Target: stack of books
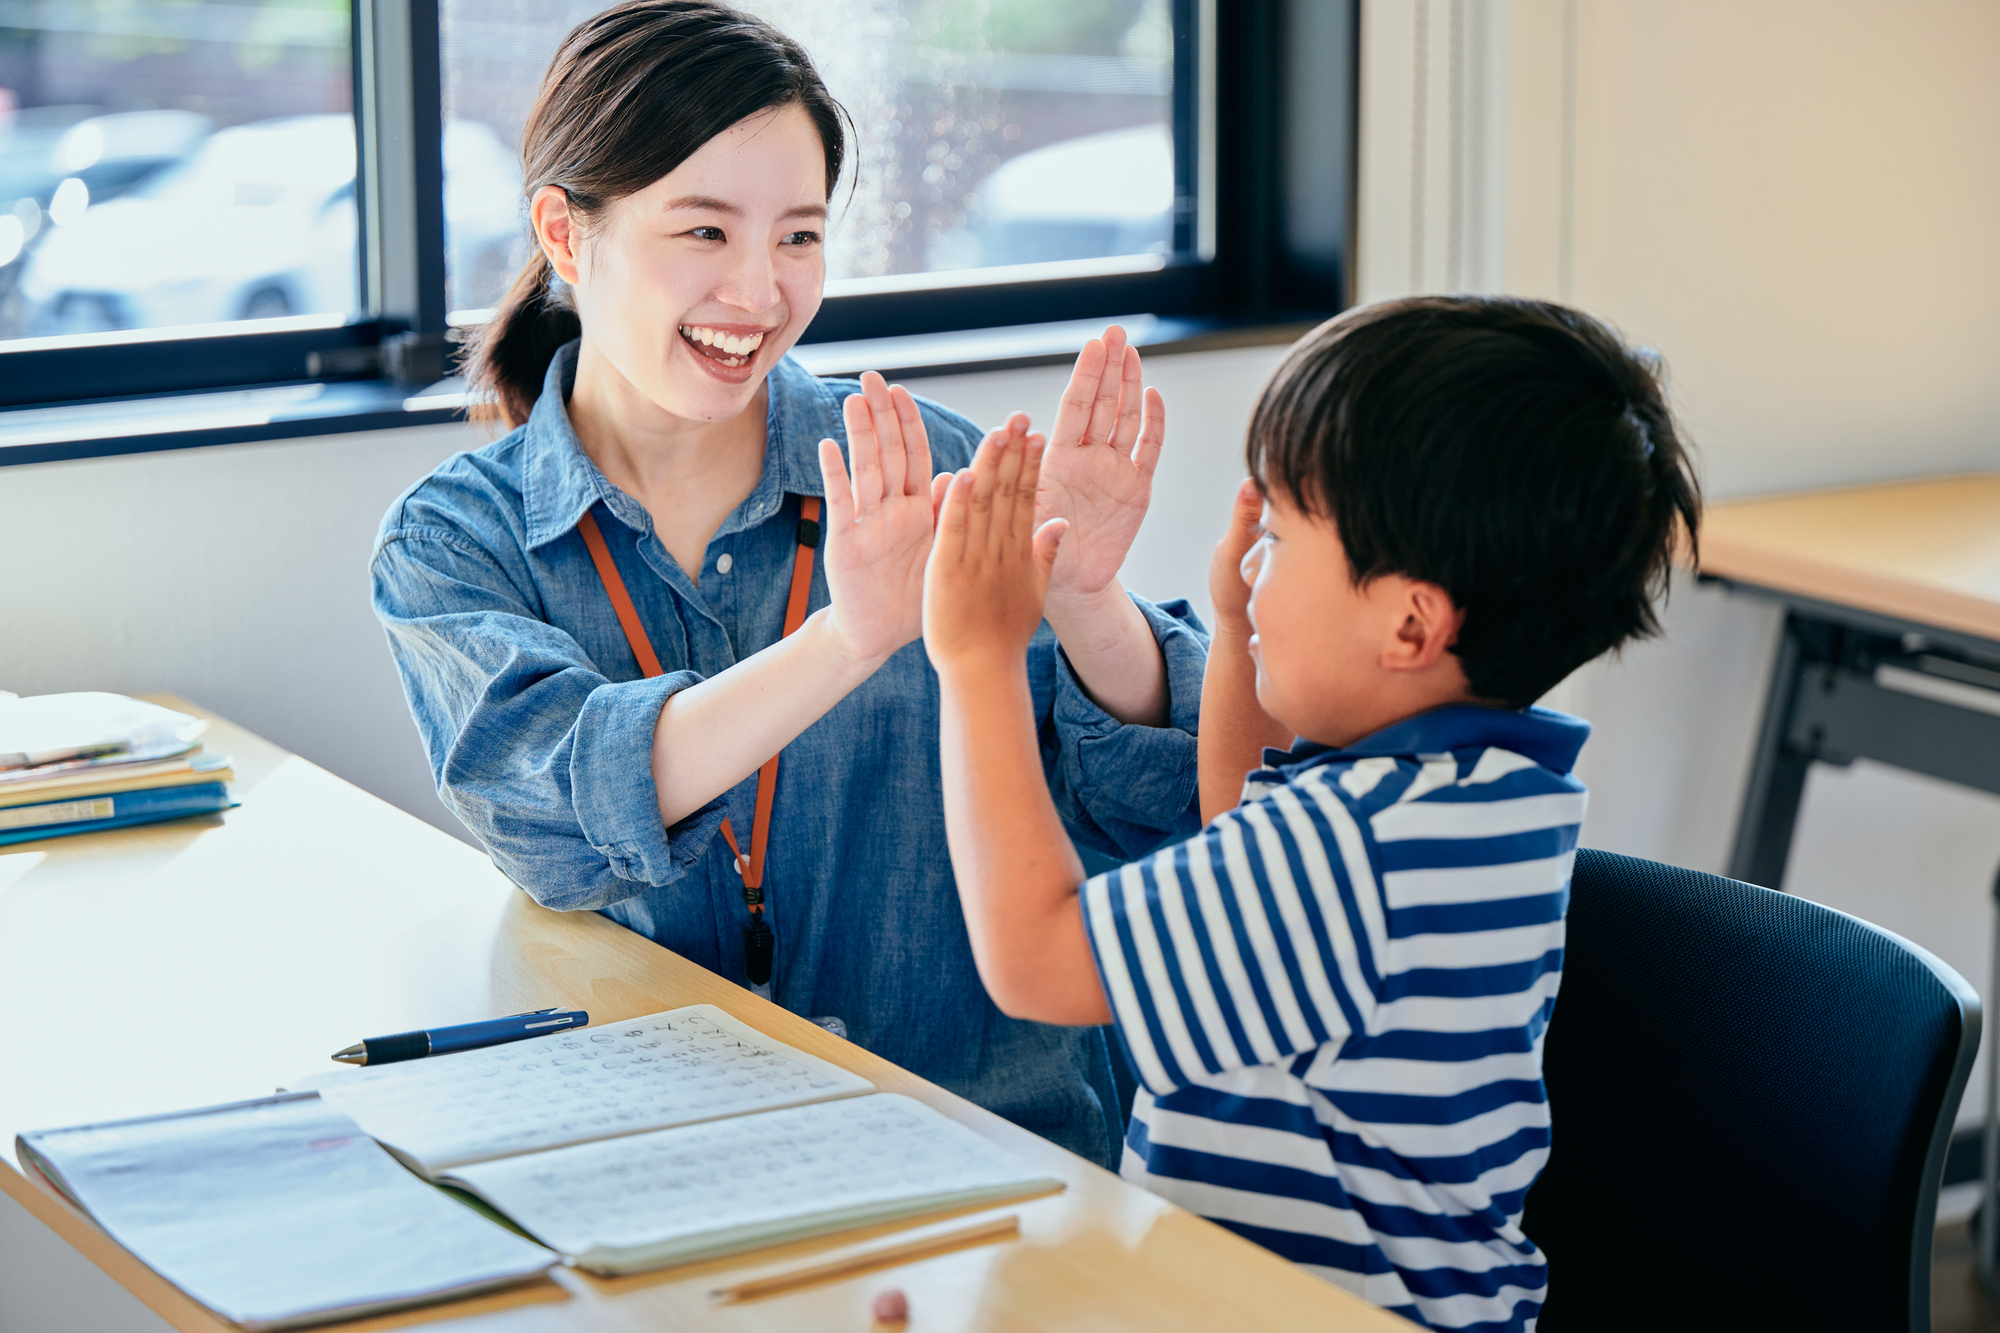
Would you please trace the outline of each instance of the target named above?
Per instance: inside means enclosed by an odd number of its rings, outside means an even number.
[[[207,722],[186,714],[120,695],[92,692],[22,697],[0,693],[0,845],[160,821],[232,808],[228,784],[234,777],[228,758],[205,753],[199,739]]]

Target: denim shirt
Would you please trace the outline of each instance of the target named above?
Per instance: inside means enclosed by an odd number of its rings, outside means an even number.
[[[565,411],[577,344],[558,353],[528,422],[488,447],[449,459],[390,506],[373,552],[373,595],[442,799],[482,842],[499,868],[547,908],[596,910],[709,969],[744,985],[742,884],[718,827],[726,813],[747,846],[754,814],[756,775],[674,825],[662,827],[651,764],[655,722],[668,697],[778,641],[788,598],[801,496],[823,495],[816,442],[829,436],[846,448],[841,403],[858,385],[818,379],[787,357],[769,375],[768,437],[760,482],[709,541],[697,586],[658,539],[648,511],[608,481],[582,450]],[[778,772],[764,880],[776,945],[772,998],[798,1014],[839,1016],[856,1042],[1097,1162],[1111,1163],[1123,1132],[1102,1032],[1010,1020],[991,1004],[976,973],[948,856],[941,798],[938,682],[920,641],[906,646],[784,749]],[[1072,837],[1092,861],[1129,859],[1198,830],[1195,726],[1208,636],[1186,603],[1139,604],[1163,650],[1171,704],[1169,727],[1122,725],[1088,699],[1045,623],[1030,648],[1029,671],[1047,780]],[[576,524],[594,514],[666,674],[643,678]],[[980,432],[965,418],[918,399],[938,470],[969,466]],[[809,609],[829,604],[823,560],[814,560]]]

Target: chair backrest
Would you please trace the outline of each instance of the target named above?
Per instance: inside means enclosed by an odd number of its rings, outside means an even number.
[[[1545,1041],[1545,1072],[1554,1129],[1549,1164],[1528,1195],[1523,1229],[1549,1256],[1549,1298],[1539,1327],[1545,1332],[1647,1328],[1868,1330],[1928,1333],[1931,1238],[1945,1150],[1979,1039],[1980,1001],[1963,978],[1930,954],[1859,919],[1784,893],[1643,860],[1582,849],[1574,865],[1562,983]]]

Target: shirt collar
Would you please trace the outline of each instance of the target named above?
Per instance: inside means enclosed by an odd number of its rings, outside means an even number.
[[[557,350],[524,430],[526,450],[522,482],[528,546],[532,550],[567,534],[596,503],[605,502],[613,516],[636,530],[651,531],[650,517],[639,503],[609,482],[584,451],[567,415],[566,402],[574,383],[579,339]],[[844,422],[832,389],[787,356],[768,375],[767,441],[764,465],[756,488],[719,528],[718,537],[760,524],[778,511],[786,494],[823,495],[824,488],[818,465],[817,442],[826,436],[845,442]]]
[[[1375,756],[1415,756],[1494,747],[1516,753],[1557,774],[1568,775],[1591,731],[1589,722],[1558,711],[1537,706],[1517,711],[1473,705],[1450,705],[1401,720],[1339,750],[1301,739],[1290,751],[1266,750],[1265,765],[1293,778],[1303,770],[1323,764]]]

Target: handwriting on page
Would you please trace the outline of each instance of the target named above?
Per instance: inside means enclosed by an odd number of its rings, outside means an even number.
[[[871,1090],[865,1079],[782,1047],[704,1005],[705,1012],[675,1011],[628,1022],[371,1070],[321,1088],[322,1096],[353,1116],[369,1133],[433,1170],[456,1164]]]
[[[884,1094],[704,1123],[535,1156],[483,1163],[453,1172],[550,1245],[566,1253],[643,1246],[670,1247],[674,1239],[774,1224],[903,1200],[946,1197],[1032,1182],[1036,1174],[1005,1151],[934,1111],[902,1096]]]

